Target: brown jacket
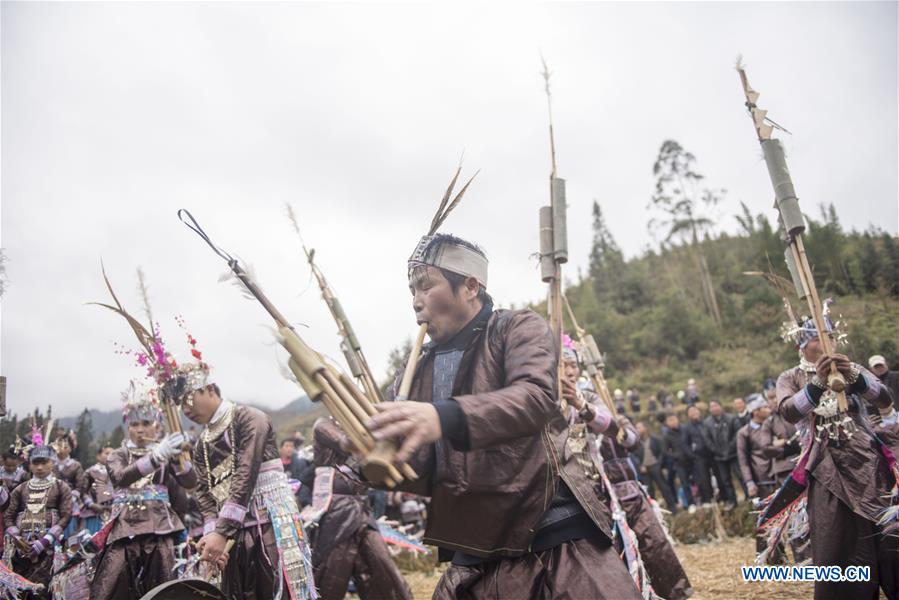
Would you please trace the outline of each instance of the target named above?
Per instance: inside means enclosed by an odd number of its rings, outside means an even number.
[[[441,547],[481,557],[515,556],[527,553],[542,515],[546,511],[561,480],[565,481],[585,510],[604,534],[611,537],[609,512],[593,491],[592,485],[566,445],[567,423],[562,417],[556,395],[558,350],[547,322],[531,310],[495,310],[484,328],[475,333],[463,354],[453,387],[453,397],[466,416],[470,448],[466,451],[455,449],[446,438],[421,448],[411,462],[421,479],[403,486],[407,491],[432,497],[425,542]],[[434,354],[426,347],[415,372],[410,397],[419,401],[432,402]]]
[[[752,420],[739,430],[737,434],[737,456],[742,476],[747,483],[752,482],[756,484],[771,483],[773,479],[771,471],[771,460],[767,455],[767,448],[772,444],[771,434],[761,425],[754,429]]]
[[[108,544],[120,539],[150,534],[165,535],[181,531],[184,527],[173,506],[185,494],[184,487],[193,488],[197,482],[196,474],[191,466],[182,473],[175,473],[179,465],[175,460],[158,467],[148,452],[128,447],[127,443],[110,454],[107,465],[110,483],[114,486],[113,517],[115,521],[107,539]],[[168,495],[168,500],[152,499],[162,494]]]
[[[794,469],[799,452],[799,444],[796,426],[788,421],[784,416],[778,413],[772,413],[762,425],[762,429],[767,433],[771,443],[765,451],[766,456],[772,460],[772,466],[771,471],[775,478],[784,478]],[[782,446],[778,447],[773,443],[777,438],[789,442]]]
[[[826,488],[859,516],[876,522],[878,513],[888,505],[884,498],[893,482],[884,460],[872,436],[868,433],[869,427],[859,412],[856,403],[850,402],[849,416],[855,424],[855,432],[837,447],[826,438],[819,442],[813,439],[806,468],[814,479]],[[779,411],[791,424],[805,420],[807,425],[813,427],[816,415],[812,412],[804,412],[803,397],[799,393],[807,384],[806,374],[798,366],[781,373],[777,381],[777,397],[779,404]],[[892,399],[883,387],[875,384],[863,400],[885,407]],[[858,367],[869,382],[878,380],[875,376],[862,367]]]
[[[242,405],[235,405],[231,425],[207,444],[203,442],[203,433],[198,437],[194,451],[198,481],[197,500],[205,522],[204,531],[214,530],[228,538],[234,538],[241,529],[256,525],[257,519],[252,502],[258,475],[263,462],[280,459],[271,422],[267,415],[258,409]],[[217,500],[213,492],[218,483],[223,483],[221,500]]]
[[[61,540],[62,534],[72,516],[72,499],[71,490],[64,480],[56,479],[50,486],[45,494],[34,494],[29,485],[30,480],[22,483],[14,489],[10,496],[4,516],[4,522],[7,527],[7,533],[14,533],[21,536],[27,540],[38,540],[46,534],[52,535],[57,542]],[[34,513],[28,511],[29,501],[34,502],[34,497],[44,498],[40,510]],[[10,527],[15,527],[18,531],[10,532]]]

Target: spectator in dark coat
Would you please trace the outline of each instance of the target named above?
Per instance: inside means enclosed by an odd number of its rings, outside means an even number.
[[[685,506],[689,507],[694,504],[690,487],[690,474],[692,467],[689,452],[685,444],[684,437],[677,414],[668,413],[665,420],[665,430],[663,436],[663,453],[668,461],[672,475],[676,475],[684,496],[683,501]],[[673,484],[674,478],[673,476],[668,478]]]
[[[690,405],[687,410],[688,421],[683,428],[686,446],[691,456],[693,482],[698,486],[701,503],[705,504],[710,503],[712,499],[711,470],[713,462],[712,452],[706,441],[703,430],[702,415],[700,408],[695,405]]]
[[[662,441],[657,437],[652,435],[644,422],[637,422],[635,427],[640,439],[632,452],[632,458],[638,469],[641,482],[648,488],[650,497],[656,498],[656,486],[664,498],[667,509],[673,513],[677,512],[677,500],[671,488],[665,480],[662,473],[662,465],[664,457]]]
[[[299,456],[296,452],[294,439],[287,438],[281,441],[279,452],[283,468],[289,478],[299,481],[301,485],[297,494],[297,498],[300,508],[310,504],[312,499],[312,488],[314,481],[314,465],[309,461],[304,458]]]
[[[868,362],[872,372],[879,378],[881,382],[890,392],[892,396],[895,408],[899,411],[899,371],[890,370],[886,360],[882,355],[875,355],[870,357]]]
[[[738,430],[751,421],[751,415],[746,407],[746,402],[742,397],[738,397],[733,400],[733,411],[738,423]]]
[[[707,444],[711,450],[714,462],[715,477],[718,483],[720,496],[725,502],[726,508],[732,508],[736,501],[736,495],[733,483],[733,476],[739,477],[740,470],[736,454],[736,434],[739,428],[738,422],[734,416],[726,414],[718,400],[712,399],[709,403],[710,414],[703,423]]]
[[[628,402],[633,413],[638,413],[640,410],[640,399],[639,395],[637,391],[630,388],[627,392],[627,396]]]

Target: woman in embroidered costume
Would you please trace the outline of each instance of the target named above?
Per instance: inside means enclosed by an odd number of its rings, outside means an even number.
[[[83,508],[81,512],[82,526],[92,534],[97,533],[110,518],[114,491],[112,486],[106,466],[110,455],[114,449],[110,446],[104,446],[97,449],[97,462],[85,471],[84,482],[82,492]]]
[[[183,433],[170,433],[158,442],[160,413],[156,390],[133,383],[125,396],[125,412],[128,429],[128,439],[110,455],[106,467],[114,489],[111,520],[104,527],[108,532],[91,585],[91,599],[96,600],[124,600],[138,598],[156,586],[174,578],[175,559],[174,546],[184,527],[172,504],[186,504],[186,488],[194,488],[197,478],[190,462],[180,462],[178,458],[186,441]]]
[[[881,413],[883,426],[894,427],[897,419],[890,394],[874,375],[842,354],[823,355],[814,322],[809,318],[794,333],[800,352],[800,364],[779,375],[776,387],[780,413],[790,422],[801,423],[804,451],[787,484],[777,494],[781,496],[792,487],[807,487],[807,505],[813,564],[818,565],[862,565],[870,567],[870,582],[815,582],[815,599],[876,598],[880,586],[889,598],[899,598],[899,537],[888,533],[895,528],[897,493],[896,478],[899,473],[893,454],[872,428],[867,413],[869,406]],[[835,393],[829,389],[826,382],[833,363],[846,379],[847,413],[839,412]],[[834,335],[835,325],[826,317],[827,335]]]
[[[53,467],[57,457],[52,447],[43,444],[43,440],[38,433],[31,438],[34,444],[29,454],[32,478],[16,487],[10,496],[4,517],[7,524],[4,559],[16,573],[33,582],[44,586],[42,591],[25,591],[23,598],[50,598],[49,585],[51,579],[55,545],[62,541],[62,535],[72,516],[72,494],[69,485],[53,476]]]
[[[198,362],[180,365],[163,390],[168,398],[180,405],[187,418],[205,427],[199,436],[194,449],[198,482],[196,494],[204,520],[204,534],[199,543],[201,560],[216,563],[222,568],[222,591],[229,600],[316,599],[310,555],[295,499],[282,466],[271,423],[267,415],[257,409],[223,400],[217,385],[208,381],[209,368],[195,347],[191,353]],[[195,346],[195,340],[189,336],[190,345]],[[233,541],[233,546],[227,549],[228,541]]]
[[[71,443],[67,437],[62,436],[50,443],[57,455],[57,461],[52,472],[56,478],[66,482],[71,491],[72,499],[73,516],[63,534],[63,538],[66,539],[76,533],[80,515],[82,502],[81,491],[84,486],[84,470],[80,462],[71,457]]]

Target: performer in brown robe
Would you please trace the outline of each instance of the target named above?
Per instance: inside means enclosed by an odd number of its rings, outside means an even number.
[[[4,556],[9,556],[12,569],[30,581],[44,585],[44,590],[39,593],[26,592],[24,599],[33,598],[50,599],[49,586],[52,573],[55,544],[61,542],[64,530],[72,516],[72,494],[67,484],[53,475],[53,464],[57,458],[55,452],[50,446],[36,445],[30,450],[29,459],[32,478],[16,487],[10,496],[5,513],[7,547]]]
[[[611,543],[611,516],[567,445],[567,423],[561,415],[557,393],[558,345],[546,320],[530,310],[495,310],[486,291],[487,259],[475,245],[453,236],[438,234],[423,237],[409,261],[409,284],[417,322],[427,324],[431,342],[425,348],[414,373],[408,401],[381,403],[370,425],[377,439],[400,439],[397,462],[408,461],[420,479],[402,484],[404,490],[432,498],[424,541],[440,548],[440,559],[453,563],[443,574],[433,598],[539,598],[560,597],[606,599],[640,598],[637,589]]]
[[[115,450],[110,446],[103,446],[97,450],[97,462],[85,471],[84,482],[81,495],[83,502],[83,508],[81,512],[82,526],[92,534],[96,534],[110,518],[114,493],[107,468],[108,456]]]
[[[782,373],[776,382],[780,411],[790,423],[802,422],[812,432],[805,469],[808,487],[808,509],[813,564],[821,566],[838,566],[861,565],[870,567],[870,582],[815,582],[815,598],[819,600],[877,598],[879,586],[890,600],[899,597],[899,545],[896,537],[883,535],[877,522],[880,514],[888,505],[887,495],[894,482],[866,417],[865,402],[869,403],[889,418],[893,418],[892,399],[875,376],[843,355],[824,356],[814,324],[808,319],[799,332],[800,365]],[[827,388],[827,378],[833,363],[847,381],[848,413],[838,413],[836,395]]]
[[[22,466],[19,457],[11,450],[4,454],[3,461],[3,468],[0,472],[0,482],[8,492],[12,492],[18,485],[27,480],[30,476],[29,472]]]
[[[599,442],[602,465],[622,508],[626,514],[627,523],[637,537],[640,556],[647,572],[652,590],[666,600],[682,600],[692,596],[693,590],[685,572],[639,481],[637,473],[629,458],[629,451],[637,447],[639,438],[634,428],[626,417],[619,417],[618,428],[603,427],[602,423],[611,422],[611,416],[598,395],[588,389],[578,390],[576,386],[581,370],[575,348],[566,346],[563,339],[562,353],[565,381],[562,387],[563,398],[568,402],[571,414],[570,425],[572,441],[583,435],[590,445]],[[624,430],[624,440],[618,441],[617,429]],[[592,465],[587,465],[587,473],[589,477]],[[604,492],[597,490],[604,497]]]
[[[295,497],[290,489],[279,455],[271,422],[266,414],[257,409],[223,400],[216,384],[207,382],[209,368],[204,362],[181,364],[174,379],[167,383],[164,394],[180,404],[185,415],[193,421],[204,426],[194,448],[198,481],[196,496],[204,521],[204,534],[198,545],[202,560],[215,563],[224,568],[222,575],[222,590],[228,600],[268,600],[272,598],[291,598],[298,600],[316,597],[310,556]],[[228,540],[233,540],[233,547],[225,553]]]
[[[309,531],[312,542],[312,558],[316,585],[322,600],[342,600],[346,594],[350,577],[355,582],[357,594],[364,600],[412,600],[412,593],[395,564],[380,533],[367,502],[367,488],[344,463],[349,457],[339,451],[339,431],[326,419],[320,419],[314,427],[314,459],[316,467],[314,503],[303,514],[311,514],[316,526]]]
[[[82,505],[81,494],[84,484],[84,471],[81,463],[70,456],[71,446],[68,437],[60,437],[51,444],[57,453],[58,460],[54,467],[54,474],[56,478],[66,482],[72,492],[72,518],[62,535],[66,539],[76,533]]]
[[[102,550],[91,585],[91,600],[126,600],[140,597],[155,587],[174,578],[174,544],[185,528],[172,506],[176,498],[184,496],[184,489],[196,486],[197,478],[190,462],[181,465],[177,458],[186,439],[182,433],[170,433],[157,444],[160,414],[155,397],[156,389],[148,390],[138,384],[131,387],[126,405],[128,439],[110,455],[106,467],[114,490],[113,509],[109,532]]]

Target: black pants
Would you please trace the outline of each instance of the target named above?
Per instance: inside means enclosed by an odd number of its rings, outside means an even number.
[[[714,460],[715,471],[715,475],[718,485],[721,498],[725,501],[736,504],[737,500],[733,481],[734,473],[739,473],[738,460],[735,458],[727,460]]]
[[[655,488],[658,487],[665,501],[667,509],[673,513],[677,510],[677,500],[675,495],[663,476],[660,463],[657,463],[646,468],[646,473],[641,474],[641,480],[648,488],[650,496],[656,497]]]
[[[692,475],[694,483],[699,487],[700,499],[701,503],[709,503],[712,499],[711,472],[711,465],[712,459],[706,458],[698,455],[693,457],[693,464]]]

